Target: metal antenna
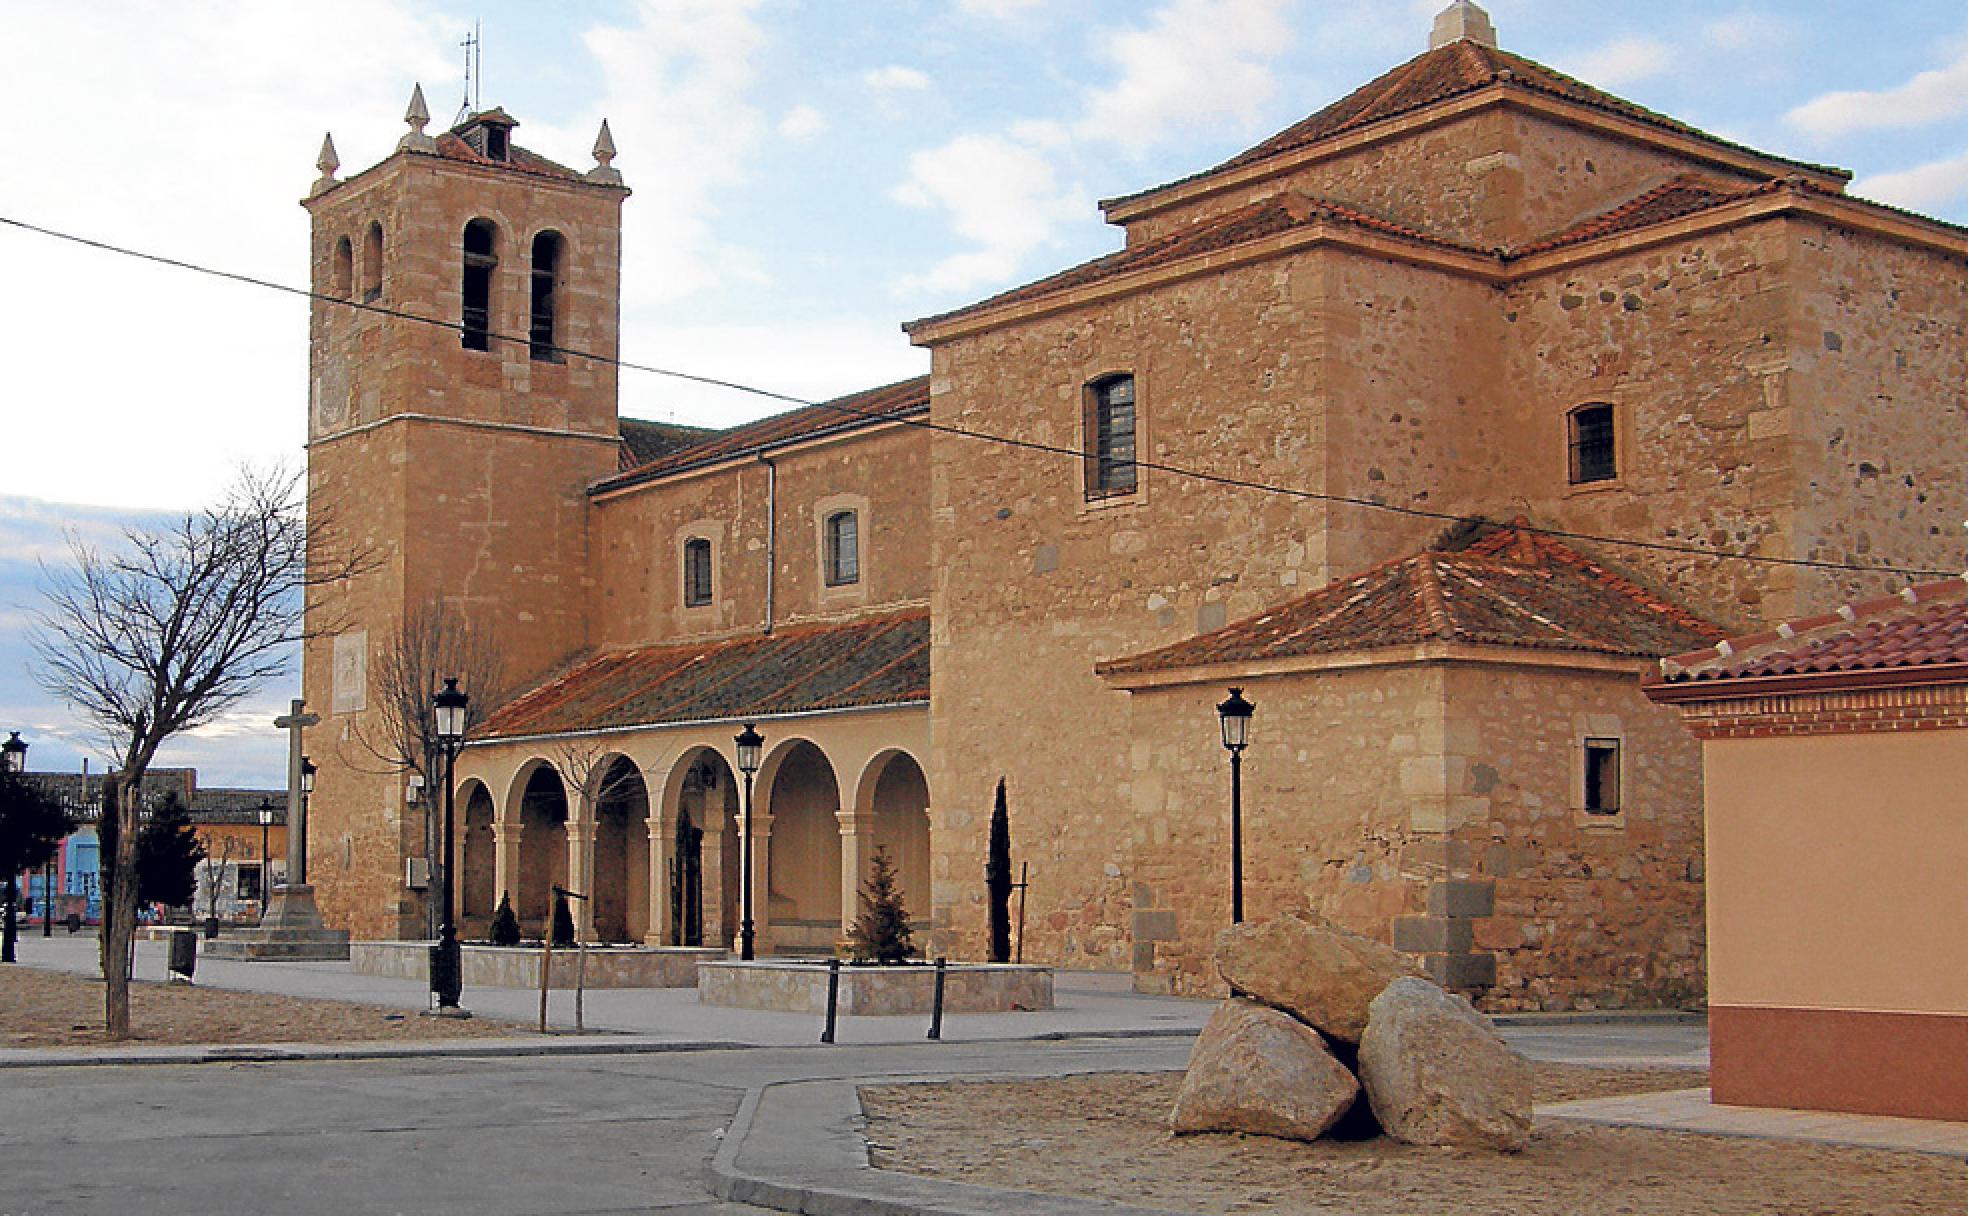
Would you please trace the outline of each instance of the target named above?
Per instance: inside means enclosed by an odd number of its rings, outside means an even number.
[[[479,23],[475,21],[473,30],[460,43],[464,56],[464,93],[460,110],[454,122],[454,127],[462,124],[475,113],[477,106],[477,84],[478,74],[477,65],[479,45]]]

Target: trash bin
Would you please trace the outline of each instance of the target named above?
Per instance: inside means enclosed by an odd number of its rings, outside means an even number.
[[[181,976],[188,980],[192,977],[195,969],[197,949],[197,932],[191,929],[174,929],[169,936],[168,971],[175,976]]]

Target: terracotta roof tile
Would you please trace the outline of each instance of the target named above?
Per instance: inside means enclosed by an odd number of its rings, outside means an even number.
[[[447,132],[436,137],[437,155],[446,159],[496,168],[514,170],[532,175],[570,181],[587,181],[582,173],[516,145],[509,145],[509,160],[502,162],[496,161],[477,152],[463,138],[452,132]]]
[[[713,429],[621,417],[619,423],[621,441],[620,470],[628,471],[709,439],[719,433]]]
[[[1261,614],[1171,646],[1097,665],[1101,675],[1138,674],[1223,663],[1240,663],[1408,646],[1434,641],[1654,658],[1690,644],[1719,637],[1722,630],[1521,522],[1507,527],[1485,525],[1472,539],[1452,542],[1382,565]]]
[[[1617,97],[1522,56],[1464,39],[1423,53],[1261,143],[1204,172],[1111,201],[1122,204],[1232,169],[1240,168],[1503,82],[1560,98],[1775,161],[1821,173],[1844,174],[1839,170],[1774,156],[1722,140],[1692,126]]]
[[[782,444],[855,429],[928,412],[928,376],[923,376],[788,411],[728,430],[708,432],[702,440],[675,449],[594,487],[595,492],[620,488],[679,471],[750,454]]]
[[[1770,193],[1786,185],[1786,179],[1773,179],[1763,183],[1744,185],[1719,183],[1696,175],[1682,175],[1645,191],[1631,200],[1510,251],[1509,257],[1521,257],[1664,223],[1757,195]]]
[[[1914,585],[1893,596],[1847,605],[1838,612],[1783,623],[1774,630],[1729,638],[1710,648],[1672,656],[1662,661],[1662,681],[1670,683],[1849,673],[1968,663],[1968,580],[1967,576]]]
[[[837,624],[795,627],[764,635],[693,644],[636,648],[595,656],[505,704],[474,732],[475,740],[870,707],[927,701],[929,688],[928,615],[920,611]]]

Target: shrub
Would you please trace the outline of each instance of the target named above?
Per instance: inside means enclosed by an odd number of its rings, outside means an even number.
[[[512,907],[510,892],[505,892],[502,896],[489,930],[489,941],[493,946],[517,947],[521,940],[520,927]]]
[[[871,860],[869,878],[862,884],[859,894],[861,909],[848,932],[846,942],[853,962],[887,964],[900,963],[919,952],[913,941],[906,910],[894,867],[884,847],[878,845]]]
[[[575,931],[567,897],[556,890],[551,929],[552,945],[556,948],[575,946]]]

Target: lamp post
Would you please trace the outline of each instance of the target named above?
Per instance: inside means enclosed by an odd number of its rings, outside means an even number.
[[[271,886],[271,859],[269,849],[269,830],[274,817],[274,809],[270,799],[263,797],[257,810],[258,821],[261,828],[261,863],[260,920],[264,922]]]
[[[458,688],[456,678],[447,678],[443,689],[432,695],[434,733],[445,757],[440,916],[437,944],[432,949],[430,968],[431,989],[440,1014],[458,1013],[462,986],[462,964],[454,917],[453,848],[453,782],[456,753],[465,733],[469,696]]]
[[[1240,923],[1244,920],[1243,901],[1241,825],[1241,755],[1247,743],[1249,722],[1254,710],[1254,704],[1244,699],[1239,687],[1232,687],[1228,698],[1217,706],[1222,732],[1222,741],[1231,758],[1231,829],[1232,915],[1233,923]]]
[[[740,931],[741,959],[748,962],[754,960],[753,877],[752,852],[752,792],[753,778],[760,765],[763,738],[749,722],[735,738],[738,766],[744,778],[741,891],[742,906]]]
[[[14,946],[16,934],[18,893],[17,876],[9,864],[9,871],[5,876],[4,901],[4,928],[0,928],[0,934],[4,934],[5,952],[0,957],[0,962],[15,963]],[[21,740],[18,731],[13,731],[4,743],[0,743],[0,765],[11,776],[24,772],[27,744]]]

